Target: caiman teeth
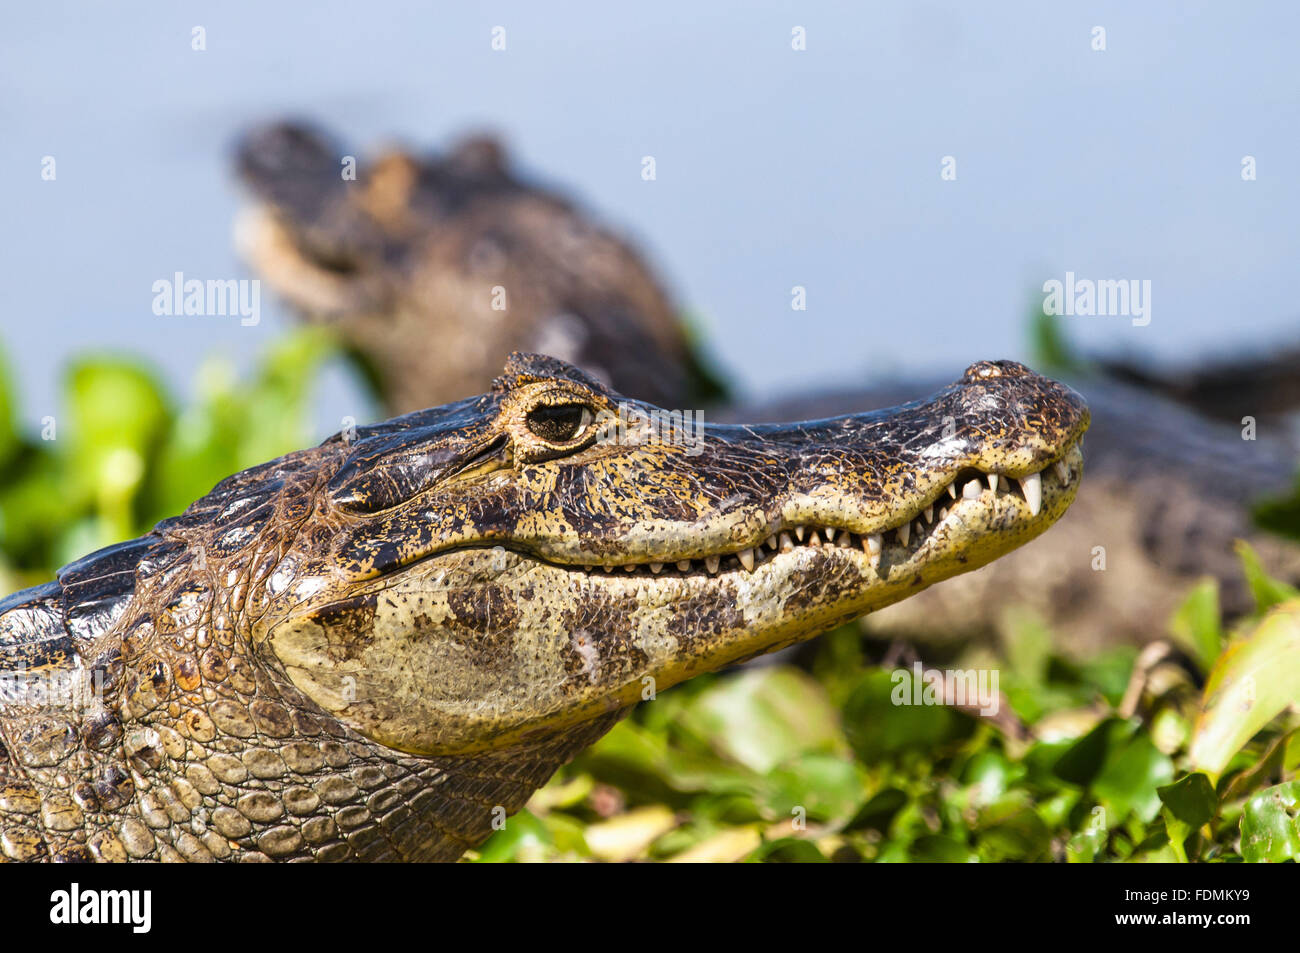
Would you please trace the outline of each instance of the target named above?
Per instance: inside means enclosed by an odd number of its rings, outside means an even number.
[[[871,534],[863,538],[862,546],[864,551],[867,555],[872,568],[878,568],[883,547],[883,539],[881,534]]]
[[[1010,494],[1019,483],[1029,513],[1036,518],[1042,511],[1044,473],[1066,487],[1071,483],[1072,470],[1063,457],[1043,470],[1017,479],[997,474],[965,471],[944,488],[958,504],[942,507],[934,500],[896,526],[861,535],[842,527],[806,525],[793,526],[774,532],[752,546],[735,552],[706,555],[690,559],[680,559],[670,564],[683,574],[702,568],[714,576],[725,569],[730,573],[740,569],[752,574],[764,563],[794,551],[799,544],[817,548],[855,549],[860,546],[871,568],[879,572],[885,546],[885,535],[892,531],[901,547],[909,551],[907,558],[927,545],[929,539],[954,512],[960,512],[962,504],[981,499],[986,484],[994,500],[999,496],[999,488]],[[598,567],[610,574],[618,567],[631,574],[643,568],[656,576],[661,575],[670,563],[657,561],[645,563],[583,565],[587,573]]]
[[[1041,510],[1042,490],[1040,473],[1034,473],[1022,478],[1021,484],[1031,515],[1037,516]]]

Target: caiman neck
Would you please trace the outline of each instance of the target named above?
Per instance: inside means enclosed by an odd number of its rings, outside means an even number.
[[[0,859],[35,860],[454,860],[499,828],[558,767],[609,729],[621,715],[612,714],[563,732],[470,758],[419,758],[389,750],[349,730],[296,691],[273,658],[254,659],[243,629],[242,587],[221,587],[189,558],[150,590],[138,591],[117,626],[93,641],[73,641],[65,665],[85,672],[94,693],[87,704],[8,709],[0,725]]]

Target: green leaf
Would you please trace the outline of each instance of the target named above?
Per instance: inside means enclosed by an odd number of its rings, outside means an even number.
[[[1237,540],[1235,547],[1243,566],[1243,571],[1256,603],[1257,610],[1262,612],[1275,605],[1300,595],[1300,591],[1267,575],[1253,549],[1245,541]]]
[[[803,808],[810,820],[820,822],[845,822],[851,819],[866,799],[866,774],[852,759],[822,754],[806,754],[795,758],[774,769],[769,776],[772,792],[769,798],[769,806],[778,817],[789,818],[795,808]]]
[[[1012,860],[1032,861],[1045,857],[1050,849],[1051,834],[1025,791],[1015,791],[980,811],[977,824],[977,849],[982,860],[993,862]]]
[[[1250,799],[1245,806],[1241,822],[1241,846],[1243,858],[1251,862],[1267,862],[1300,861],[1300,781],[1290,781],[1263,790]]]
[[[749,855],[747,861],[752,862],[761,861],[771,863],[825,863],[829,860],[813,842],[804,839],[792,837],[783,837],[766,842]]]
[[[911,860],[920,863],[974,863],[979,861],[979,855],[965,843],[947,835],[923,835],[913,842],[909,851]]]
[[[1138,735],[1113,752],[1092,786],[1093,794],[1115,813],[1117,822],[1122,822],[1131,812],[1145,823],[1150,821],[1159,813],[1161,801],[1156,788],[1173,778],[1173,762],[1156,747],[1146,735]]]
[[[479,852],[478,862],[498,862],[542,859],[553,845],[552,833],[543,822],[525,809],[504,820],[504,825],[485,842]]]
[[[1287,770],[1286,759],[1288,748],[1300,734],[1300,730],[1292,730],[1274,739],[1265,752],[1254,765],[1246,768],[1232,777],[1222,796],[1223,802],[1243,797],[1265,784],[1271,777],[1282,774]]]
[[[924,700],[923,685],[914,685],[913,673],[907,670],[887,671],[875,669],[865,674],[845,704],[843,717],[846,735],[859,759],[869,764],[907,750],[930,751],[956,738],[964,726],[969,732],[970,724],[963,725],[957,714],[945,705],[915,703],[919,697]]]
[[[1222,774],[1232,757],[1262,728],[1288,706],[1300,700],[1300,599],[1275,606],[1248,634],[1230,644],[1213,668],[1206,684],[1200,712],[1195,724],[1190,749],[1190,760],[1195,769],[1203,770],[1214,779]]]
[[[1221,629],[1217,579],[1208,578],[1198,583],[1174,614],[1169,623],[1169,630],[1174,639],[1198,664],[1202,672],[1208,672],[1221,651],[1223,638]]]
[[[806,753],[848,754],[836,711],[817,682],[797,669],[782,666],[751,669],[718,681],[684,708],[679,718],[684,728],[711,740],[713,747],[723,756],[758,773],[766,773],[784,761]]]
[[[1194,830],[1209,822],[1214,815],[1217,808],[1218,800],[1213,786],[1205,773],[1197,772],[1188,775],[1172,784],[1157,788],[1158,796],[1173,816]]]
[[[0,347],[0,464],[5,464],[19,451],[21,444],[16,418],[17,414],[14,394],[16,389],[7,355]]]
[[[57,431],[56,440],[66,441],[70,476],[93,495],[101,527],[91,548],[129,538],[139,531],[135,514],[135,501],[172,419],[164,391],[154,375],[132,361],[99,359],[74,363],[66,380],[65,395],[70,420]]]
[[[1076,833],[1070,837],[1066,844],[1066,857],[1068,863],[1092,863],[1100,851],[1104,850],[1108,837],[1108,830],[1102,826],[1090,826],[1084,830]]]
[[[1029,342],[1035,365],[1044,373],[1056,374],[1085,370],[1085,364],[1074,352],[1062,331],[1063,324],[1058,316],[1045,314],[1042,307],[1042,295],[1035,294],[1029,324]]]
[[[1180,862],[1188,861],[1184,843],[1201,827],[1212,819],[1217,810],[1218,800],[1213,786],[1205,774],[1197,772],[1189,775],[1172,784],[1158,788],[1157,792],[1164,805],[1167,831],[1171,848]]]
[[[1084,787],[1088,787],[1100,773],[1112,748],[1132,733],[1134,727],[1128,721],[1118,718],[1107,718],[1100,722],[1084,736],[1070,746],[1056,761],[1052,769],[1054,774],[1066,782]]]

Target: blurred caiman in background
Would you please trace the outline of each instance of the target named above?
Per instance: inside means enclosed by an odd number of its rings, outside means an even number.
[[[347,151],[328,135],[302,123],[280,123],[254,130],[237,146],[237,171],[254,199],[235,229],[241,253],[305,320],[336,326],[390,412],[398,413],[443,403],[484,389],[510,350],[541,351],[568,360],[621,391],[666,407],[708,408],[712,420],[757,422],[816,418],[889,406],[943,382],[936,377],[738,405],[725,403],[726,391],[680,319],[681,314],[639,252],[561,196],[511,175],[500,144],[488,137],[467,138],[439,158],[388,150],[346,179]],[[1228,360],[1182,373],[1153,371],[1128,357],[1038,368],[1062,377],[1085,396],[1094,416],[1088,443],[1088,476],[1073,508],[1051,534],[1000,560],[870,617],[864,624],[875,634],[929,641],[997,637],[1015,613],[1044,621],[1068,651],[1085,652],[1120,641],[1147,641],[1166,635],[1166,622],[1197,579],[1218,579],[1222,609],[1228,619],[1249,611],[1252,602],[1234,542],[1245,539],[1272,573],[1288,581],[1300,580],[1300,545],[1256,525],[1256,505],[1294,491],[1298,442],[1284,417],[1300,396],[1289,354]],[[1239,418],[1258,417],[1248,429]]]

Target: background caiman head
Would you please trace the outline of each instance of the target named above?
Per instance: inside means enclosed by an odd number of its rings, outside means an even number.
[[[1013,362],[977,362],[960,380],[929,398],[888,410],[789,425],[717,426],[623,398],[574,368],[548,357],[516,353],[488,394],[333,437],[319,450],[333,457],[283,554],[247,603],[253,643],[275,658],[298,689],[358,732],[388,747],[423,756],[470,753],[526,742],[627,706],[694,675],[791,644],[988,562],[1040,534],[1066,510],[1079,484],[1088,411],[1076,393]]]
[[[718,399],[724,390],[684,332],[677,310],[654,271],[636,250],[553,189],[516,176],[499,141],[479,135],[459,141],[444,155],[418,155],[402,148],[388,148],[368,160],[320,130],[300,123],[278,123],[251,130],[238,144],[234,163],[250,200],[236,226],[236,240],[244,258],[303,318],[336,327],[393,413],[407,412],[482,391],[499,371],[501,355],[516,349],[541,351],[565,358],[621,391],[669,405]]]

